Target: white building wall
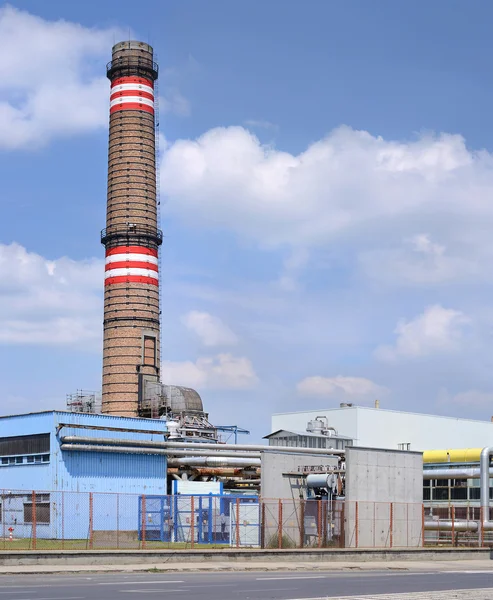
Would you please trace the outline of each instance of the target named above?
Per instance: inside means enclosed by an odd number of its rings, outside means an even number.
[[[334,427],[339,434],[353,438],[355,446],[375,448],[398,449],[399,444],[410,443],[410,450],[417,451],[452,448],[481,447],[493,445],[493,423],[489,421],[482,421],[395,411],[365,407],[345,407],[304,412],[273,414],[272,419],[272,431],[283,429],[299,431],[305,430],[308,421],[320,416],[327,417],[330,426]]]

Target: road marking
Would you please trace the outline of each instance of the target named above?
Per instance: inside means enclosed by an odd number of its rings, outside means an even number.
[[[419,592],[405,593],[361,595],[330,597],[325,596],[321,597],[297,598],[288,600],[452,600],[471,600],[472,597],[475,600],[491,600],[493,597],[493,588],[479,588],[475,589],[458,589],[429,592]]]
[[[252,593],[263,592],[284,591],[289,591],[293,589],[291,588],[266,588],[262,589],[247,589],[237,590],[234,592],[238,594],[241,593]],[[324,600],[327,600],[327,598],[324,598]]]
[[[493,568],[489,570],[471,570],[451,571],[447,571],[449,570],[444,571],[440,571],[440,573],[462,574],[493,574]]]
[[[315,579],[324,579],[328,576],[324,575],[317,575],[313,576],[302,576],[280,577],[272,577],[256,578],[257,581],[273,581],[277,580],[288,581],[292,580]]]
[[[135,593],[144,594],[159,593],[180,592],[185,592],[188,590],[184,589],[164,589],[146,590],[142,590],[138,589],[140,590],[119,590],[119,592],[124,593]]]
[[[181,583],[185,582],[182,580],[166,580],[150,581],[142,580],[140,581],[125,581],[103,582],[98,582],[97,586],[98,585],[112,585],[116,586],[121,585],[148,585],[174,583],[172,584]]]
[[[61,599],[59,600],[83,600],[86,598],[84,597],[65,597]],[[21,600],[57,600],[52,597],[47,597],[49,598],[27,598]]]

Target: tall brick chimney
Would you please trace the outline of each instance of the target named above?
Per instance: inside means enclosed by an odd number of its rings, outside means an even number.
[[[144,379],[159,381],[160,350],[159,346],[160,330],[158,264],[158,251],[162,241],[162,233],[158,228],[156,192],[156,171],[154,97],[154,83],[158,76],[158,68],[153,59],[153,48],[137,40],[117,43],[113,48],[112,60],[107,66],[107,75],[111,83],[107,207],[106,227],[101,234],[101,241],[106,250],[104,309],[104,328],[102,413],[136,417],[142,396]]]

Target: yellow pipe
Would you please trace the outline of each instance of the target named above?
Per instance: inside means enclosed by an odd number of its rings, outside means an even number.
[[[482,448],[466,448],[462,449],[431,450],[423,452],[423,463],[466,463],[479,462]]]

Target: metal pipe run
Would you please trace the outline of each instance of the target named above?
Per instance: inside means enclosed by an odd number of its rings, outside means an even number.
[[[469,531],[477,532],[479,527],[480,522],[476,521],[456,520],[429,520],[425,522],[425,530],[442,531],[452,531],[452,530],[460,532]],[[482,530],[493,531],[493,521],[485,521],[483,524]]]
[[[195,443],[189,445],[181,444],[182,449],[175,451],[168,450],[168,445],[163,442],[159,442],[136,440],[126,440],[114,438],[95,438],[76,436],[63,436],[61,439],[62,444],[73,444],[98,445],[126,447],[159,448],[167,450],[167,454],[175,456],[198,456],[196,455],[206,456],[231,455],[231,450],[225,449],[223,444],[211,444],[214,448],[213,450],[203,449],[204,444]],[[251,458],[260,458],[260,452],[252,451],[242,451],[236,452],[235,450],[234,455],[240,457]],[[234,447],[234,445],[228,445]]]
[[[480,457],[480,501],[483,521],[485,525],[489,523],[493,523],[490,519],[489,502],[490,504],[490,460],[493,453],[493,447],[486,447],[482,449]]]
[[[423,470],[423,480],[437,479],[460,478],[469,479],[480,478],[481,469],[479,467],[453,468],[447,468],[427,469]],[[493,478],[493,468],[489,468],[489,476]]]
[[[452,531],[463,532],[467,531],[478,532],[478,521],[455,520],[457,521],[447,520],[429,520],[425,522],[425,530],[438,531]]]
[[[346,450],[329,448],[327,449],[316,449],[296,447],[275,446],[236,444],[221,444],[194,442],[164,442],[166,448],[178,448],[193,447],[196,451],[201,453],[203,449],[214,449],[257,452],[278,452],[283,453],[310,454],[327,456],[336,455],[344,455]]]
[[[168,456],[173,456],[180,455],[184,458],[168,459],[168,466],[178,466],[182,464],[188,464],[186,465],[197,464],[198,458],[191,453],[183,451],[170,450],[159,448],[145,448],[126,446],[113,446],[95,445],[73,444],[61,444],[61,451],[103,452],[110,453],[141,454],[154,454]],[[209,466],[241,466],[245,465],[250,466],[260,466],[261,462],[259,457],[253,457],[249,458],[224,455],[220,453],[215,454],[209,451],[210,456],[204,457],[204,460],[210,458],[211,460],[226,461],[237,461],[234,465],[229,462],[209,463]],[[185,462],[173,464],[173,460]]]
[[[156,448],[145,448],[125,446],[113,446],[95,445],[73,444],[61,444],[60,448],[63,451],[90,452],[120,453],[129,454],[150,454],[167,455],[170,453],[166,449]]]
[[[73,444],[99,444],[101,445],[130,446],[156,448],[169,448],[184,449],[193,448],[196,453],[199,452],[203,455],[203,450],[214,450],[217,452],[229,451],[240,452],[250,452],[254,453],[265,452],[275,452],[303,454],[311,454],[328,456],[333,455],[344,455],[346,450],[336,449],[316,449],[296,447],[273,446],[259,445],[233,444],[206,443],[198,442],[160,442],[137,440],[125,440],[114,438],[95,438],[80,436],[61,436],[62,443]]]
[[[201,467],[199,466],[208,467],[229,467],[252,466],[260,466],[261,462],[257,457],[252,459],[222,456],[212,456],[208,457],[200,456],[201,457],[171,458],[167,462],[170,467],[184,466]]]

